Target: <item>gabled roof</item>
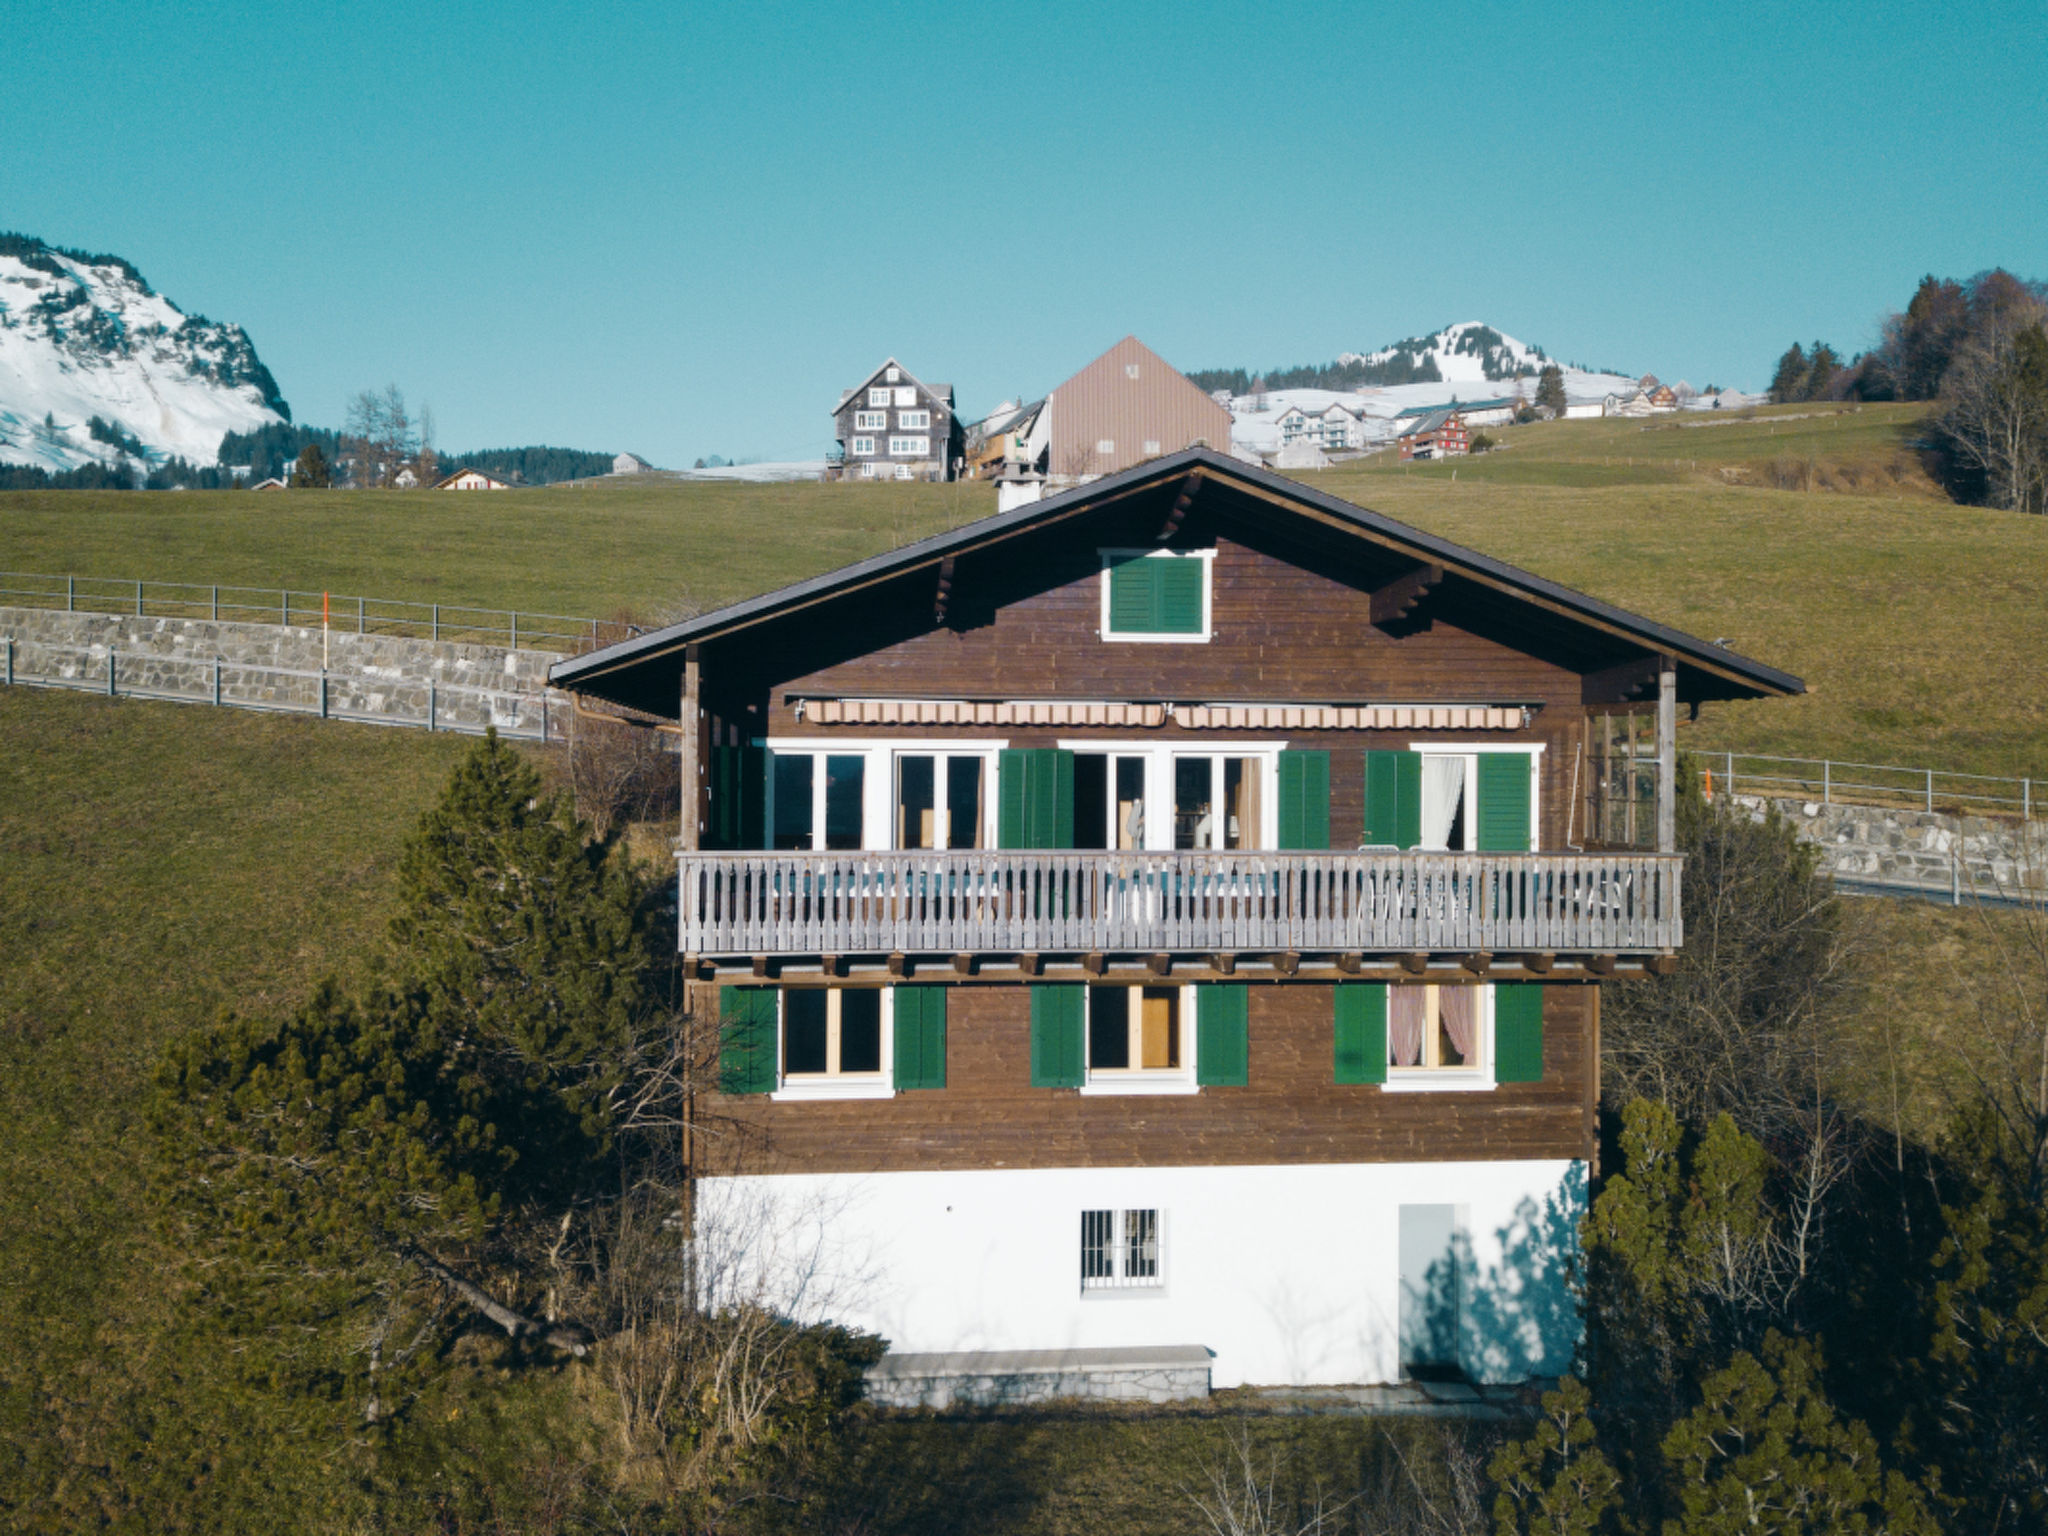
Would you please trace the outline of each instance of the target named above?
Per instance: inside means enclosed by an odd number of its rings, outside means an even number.
[[[830,414],[835,416],[891,367],[897,368],[905,380],[923,390],[952,411],[954,404],[953,388],[950,384],[926,383],[918,378],[893,356],[888,358],[855,386],[844,392]]]
[[[1803,693],[1801,679],[1463,546],[1212,449],[1196,447],[1152,459],[1129,469],[842,568],[557,664],[549,671],[552,685],[609,697],[636,694],[638,708],[659,697],[679,699],[676,690],[636,687],[628,675],[650,665],[678,673],[685,647],[720,639],[917,569],[1089,512],[1132,495],[1178,486],[1190,492],[1211,481],[1413,561],[1442,566],[1446,572],[1648,652],[1671,654],[1680,666],[1681,695],[1749,697]]]
[[[1439,407],[1413,421],[1400,432],[1401,437],[1418,436],[1442,430],[1452,419],[1460,417],[1464,406]]]
[[[1396,413],[1393,419],[1397,421],[1424,416],[1440,410],[1455,410],[1460,412],[1516,406],[1522,402],[1519,397],[1510,396],[1471,401],[1454,400],[1442,405],[1408,407]]]

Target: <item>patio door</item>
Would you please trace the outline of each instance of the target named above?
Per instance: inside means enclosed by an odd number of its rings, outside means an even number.
[[[985,847],[987,764],[985,756],[977,753],[901,753],[895,759],[894,847],[909,850],[963,850]]]

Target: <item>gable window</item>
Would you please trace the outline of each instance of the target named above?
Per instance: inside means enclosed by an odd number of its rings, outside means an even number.
[[[1152,550],[1111,549],[1102,551],[1101,635],[1106,640],[1141,641],[1207,641],[1211,635],[1211,565],[1214,549],[1184,552]]]
[[[849,851],[863,848],[866,757],[860,755],[776,750],[771,755],[770,836],[773,849],[789,851]]]
[[[855,429],[862,432],[877,432],[887,430],[887,411],[857,411],[855,417]]]
[[[930,438],[923,437],[892,436],[889,440],[889,454],[893,457],[926,458],[930,457]]]
[[[917,402],[917,392],[914,386],[905,386],[894,389],[894,404],[899,407],[914,407]]]
[[[892,393],[891,389],[880,387],[872,387],[868,390],[867,403],[871,408],[886,407],[891,403]]]
[[[931,414],[929,410],[912,410],[898,412],[897,428],[903,431],[929,431],[931,424]]]
[[[852,441],[852,453],[856,456],[873,456],[875,449],[875,439],[870,436],[856,436]]]
[[[889,367],[885,373],[885,378],[889,383],[894,384],[900,380],[901,376],[901,370],[897,367]]]
[[[1158,456],[1161,451],[1160,441],[1148,439],[1143,442],[1143,452],[1145,456],[1150,457]]]
[[[1116,445],[1114,439],[1099,439],[1096,444],[1096,453],[1103,456],[1110,456],[1115,453]]]
[[[1081,1284],[1084,1291],[1130,1288],[1158,1288],[1164,1285],[1160,1211],[1156,1209],[1100,1209],[1081,1212]]]

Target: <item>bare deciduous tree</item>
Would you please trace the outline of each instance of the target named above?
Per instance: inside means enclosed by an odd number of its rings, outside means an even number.
[[[390,487],[399,471],[419,450],[419,433],[399,387],[394,383],[381,390],[364,390],[352,397],[348,405],[344,436],[344,457],[351,462],[353,482],[360,486]]]
[[[1940,432],[1958,461],[1980,476],[1990,505],[2026,513],[2041,513],[2048,504],[2048,338],[2043,332],[2044,306],[2029,297],[2028,302],[2011,304],[1955,356],[1944,379],[1944,396],[1948,403],[1940,421]]]

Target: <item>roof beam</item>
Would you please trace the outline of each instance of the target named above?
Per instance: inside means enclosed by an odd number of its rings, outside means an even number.
[[[1370,595],[1370,621],[1374,626],[1386,627],[1407,620],[1428,594],[1443,581],[1445,572],[1441,564],[1427,563],[1409,571],[1376,589]]]
[[[1170,512],[1155,541],[1162,542],[1170,540],[1179,530],[1201,484],[1201,475],[1197,471],[1186,477]]]
[[[956,573],[956,561],[954,556],[948,555],[939,562],[934,603],[934,625],[944,626],[946,621]]]
[[[1661,667],[1659,655],[1652,653],[1582,676],[1582,705],[1616,705],[1640,701],[1653,696],[1659,686]]]

